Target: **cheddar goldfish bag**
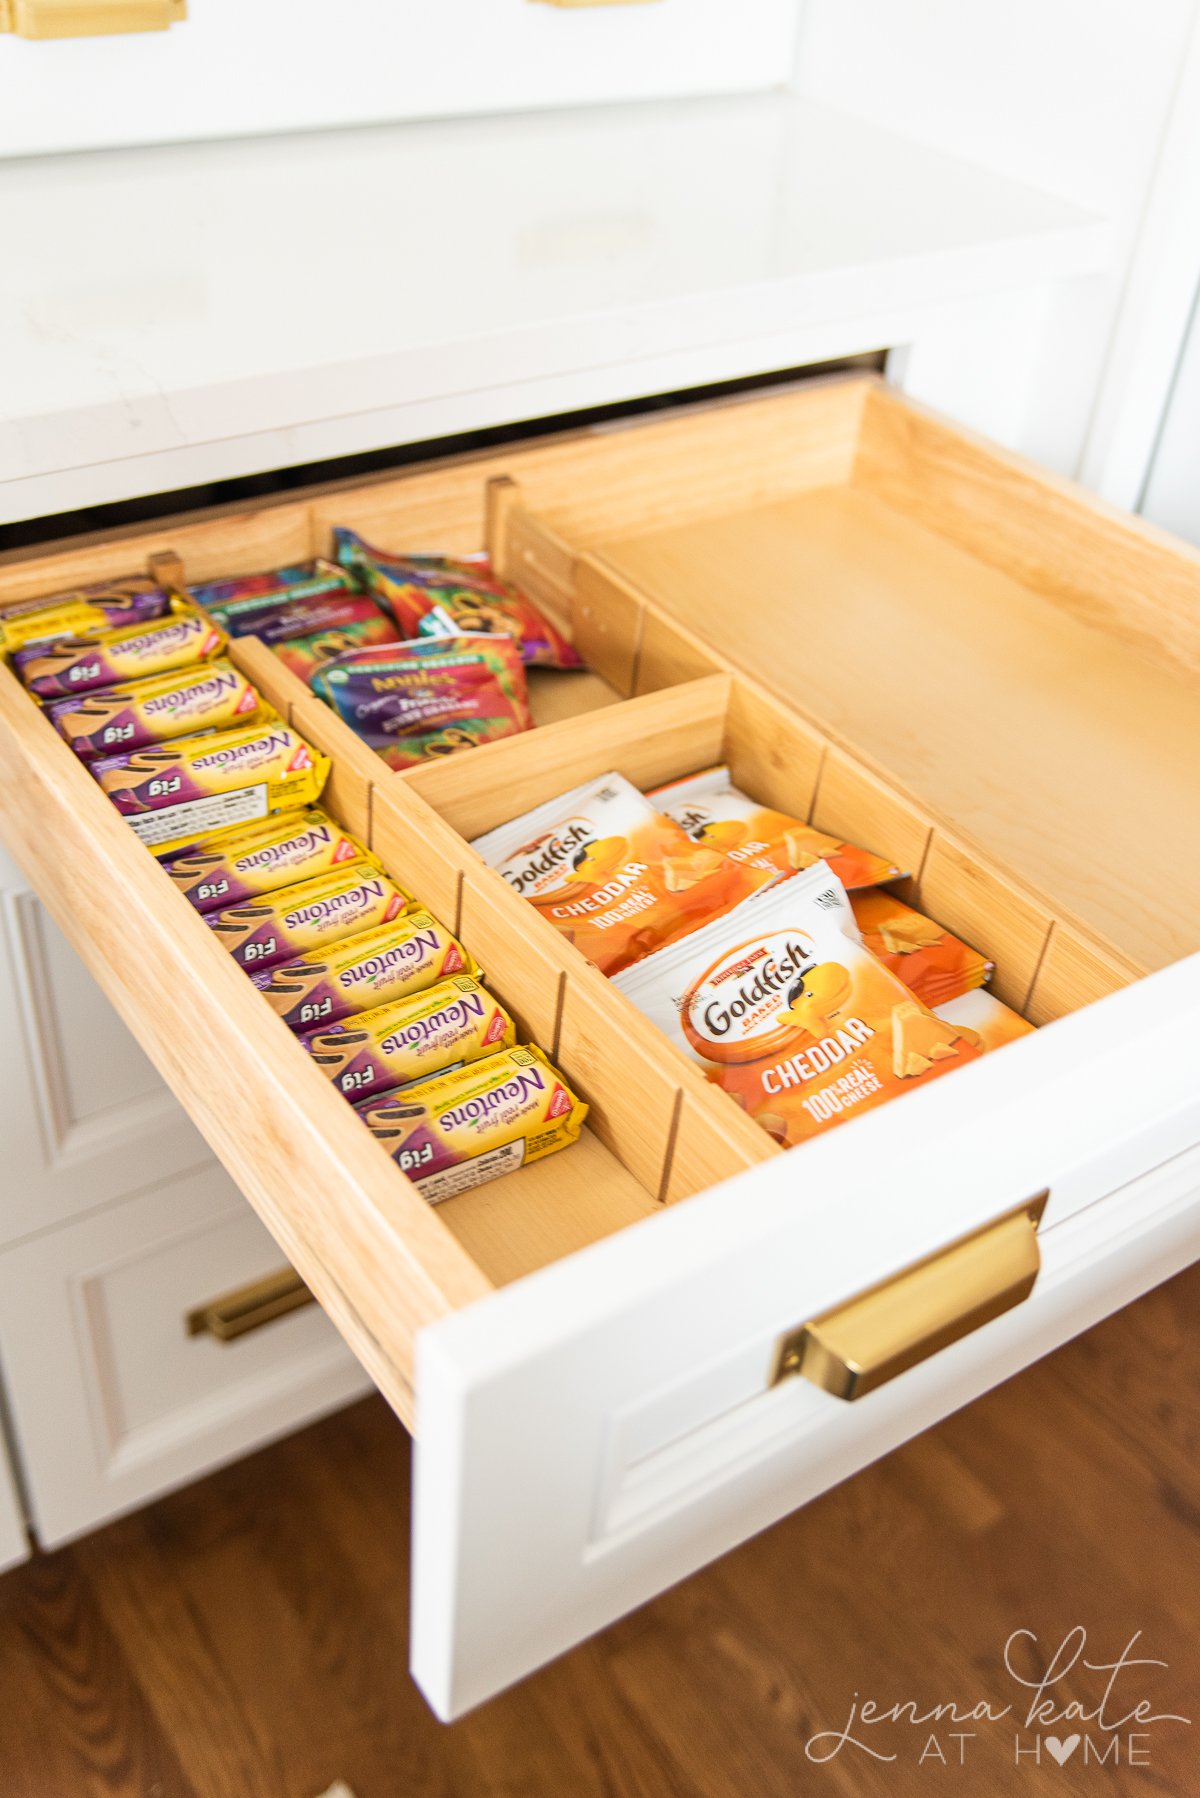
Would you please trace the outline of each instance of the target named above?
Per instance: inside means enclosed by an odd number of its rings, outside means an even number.
[[[978,1057],[977,1042],[952,1022],[936,1018],[861,944],[844,888],[825,865],[820,864],[769,889],[618,977],[614,984],[778,1141],[788,1147]]]
[[[900,877],[903,871],[883,857],[814,828],[802,820],[760,804],[733,785],[727,765],[720,765],[654,789],[647,795],[695,841],[730,856],[734,860],[788,875],[824,860],[846,889],[868,887]]]
[[[867,889],[850,895],[852,911],[866,946],[925,1004],[932,1009],[986,983],[993,970],[993,963],[935,921],[912,909],[887,890]]]
[[[622,776],[613,772],[578,787],[474,841],[473,847],[604,973],[611,975],[732,907],[774,877],[769,870],[744,868],[717,852],[692,842],[678,825],[660,812]]]

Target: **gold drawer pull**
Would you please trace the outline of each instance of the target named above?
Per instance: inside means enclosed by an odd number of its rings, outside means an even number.
[[[161,30],[187,17],[186,0],[0,0],[0,32],[9,32],[27,39],[73,38],[97,35],[130,34]]]
[[[286,1266],[277,1272],[226,1293],[186,1314],[185,1327],[189,1336],[209,1334],[221,1342],[228,1342],[314,1301],[314,1296],[294,1270]]]
[[[772,1383],[798,1373],[832,1395],[847,1400],[857,1399],[1023,1301],[1031,1292],[1040,1267],[1037,1227],[1049,1195],[1048,1189],[1007,1214],[783,1336],[777,1347]]]

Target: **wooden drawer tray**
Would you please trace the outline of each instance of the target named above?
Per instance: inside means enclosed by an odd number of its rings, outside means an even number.
[[[440,1716],[455,1715],[1011,1372],[1191,1258],[1200,1208],[1200,1092],[1195,1077],[1200,818],[1189,775],[1199,743],[1200,569],[1190,553],[856,379],[448,463],[238,513],[205,514],[0,565],[0,597],[46,591],[175,551],[193,580],[325,553],[335,521],[392,547],[490,548],[570,629],[593,673],[534,677],[540,731],[403,775],[389,772],[256,641],[234,646],[238,660],[285,715],[334,760],[327,802],[472,947],[501,997],[592,1104],[580,1146],[438,1208],[425,1205],[170,884],[8,673],[0,670],[3,830],[40,894],[272,1232],[417,1439],[413,1671]],[[466,839],[585,778],[615,768],[645,786],[722,758],[754,794],[887,854],[911,871],[910,897],[996,961],[995,993],[1049,1029],[785,1156],[479,859]],[[883,1283],[906,1320],[917,1364],[855,1403],[774,1371],[800,1325]],[[997,1316],[1002,1249],[1016,1235],[1042,1269],[1029,1297]],[[925,1266],[935,1267],[958,1323],[940,1327]]]

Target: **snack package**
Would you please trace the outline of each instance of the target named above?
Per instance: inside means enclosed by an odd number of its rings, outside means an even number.
[[[865,945],[930,1009],[987,983],[994,964],[932,920],[912,909],[887,890],[869,889],[850,894],[851,906]]]
[[[979,1049],[966,1031],[932,1014],[859,942],[846,892],[827,866],[820,865],[771,887],[725,916],[626,972],[614,984],[783,1146],[788,1147],[978,1057]]]
[[[337,590],[311,597],[295,598],[269,595],[221,610],[219,619],[232,637],[256,636],[273,647],[320,631],[343,629],[351,625],[373,622],[391,630],[394,641],[398,633],[375,600],[368,595],[351,590]]]
[[[727,765],[719,765],[652,790],[647,796],[682,827],[693,840],[725,853],[735,860],[789,874],[825,860],[847,891],[899,878],[904,872],[883,857],[822,832],[798,819],[759,804],[733,785]]]
[[[270,612],[280,606],[353,590],[355,582],[346,570],[321,557],[304,563],[249,575],[224,578],[188,587],[190,597],[226,628],[230,636],[258,634],[253,623],[245,623],[257,612]]]
[[[369,1099],[355,1107],[374,1135],[428,1202],[439,1203],[577,1142],[588,1110],[538,1048],[520,1045],[381,1099]]]
[[[168,877],[196,909],[205,912],[235,905],[339,869],[353,862],[375,862],[364,847],[321,808],[311,808],[239,830],[227,831],[190,843],[163,865]]]
[[[400,634],[394,623],[369,600],[371,614],[273,643],[272,647],[279,660],[306,684],[311,684],[314,673],[328,661],[369,647],[399,643]]]
[[[89,765],[93,775],[145,845],[165,855],[204,836],[313,804],[320,795],[330,764],[292,728],[275,721],[247,729],[179,739],[164,747],[140,750],[125,756],[103,758]]]
[[[108,689],[101,689],[45,704],[47,715],[82,760],[123,753],[181,736],[245,725],[260,719],[265,709],[256,688],[226,660],[220,659]]]
[[[311,687],[391,768],[404,768],[532,728],[523,664],[512,638],[461,638],[407,642],[395,646],[356,651],[323,664],[312,676]]]
[[[1016,1012],[1003,1004],[987,992],[978,989],[936,1007],[936,1015],[944,1022],[951,1024],[983,1054],[1033,1032],[1035,1027]]]
[[[28,688],[42,699],[66,698],[79,692],[122,685],[217,657],[226,648],[225,634],[200,612],[182,608],[171,615],[149,624],[68,636],[45,642],[32,642],[15,651],[13,659],[17,673]]]
[[[620,774],[610,773],[578,787],[474,841],[473,848],[604,973],[610,976],[736,905],[775,876],[772,870],[740,864],[716,850],[695,843]]]
[[[505,634],[515,638],[525,664],[561,669],[582,668],[582,660],[568,641],[525,595],[496,577],[485,557],[459,559],[426,555],[400,556],[375,549],[350,529],[338,528],[334,533],[337,561],[352,570],[369,590],[388,605],[406,639],[424,633],[430,615],[438,608],[449,619],[449,625],[433,624],[435,635],[446,629],[463,634]]]
[[[404,915],[412,901],[371,858],[271,892],[255,900],[203,914],[205,922],[240,965],[248,969],[268,967],[313,950],[322,951],[359,931],[368,931]]]
[[[133,575],[44,596],[0,603],[0,652],[11,653],[28,643],[66,636],[89,635],[117,628],[140,625],[166,616],[181,600],[171,589],[158,585],[151,576]]]
[[[318,951],[252,973],[251,978],[270,1005],[292,1029],[302,1032],[330,1025],[428,989],[460,972],[480,981],[481,970],[460,942],[427,911],[413,911],[389,924],[347,939],[332,950]]]
[[[305,1036],[303,1040],[314,1061],[345,1096],[352,1098],[394,1089],[462,1064],[480,1060],[515,1044],[515,1025],[506,1010],[472,977],[460,975],[420,992]]]

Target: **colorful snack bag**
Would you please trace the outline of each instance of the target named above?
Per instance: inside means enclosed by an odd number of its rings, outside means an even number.
[[[313,690],[392,768],[407,767],[532,728],[523,664],[511,638],[461,638],[403,643],[397,646],[357,651],[324,664],[311,677]]]
[[[648,795],[696,841],[746,863],[787,874],[810,867],[820,859],[827,863],[847,890],[876,885],[900,877],[903,872],[885,858],[817,830],[798,819],[759,804],[733,785],[727,765],[720,765],[652,790]]]
[[[250,968],[268,967],[313,950],[323,951],[357,932],[372,930],[404,915],[412,902],[371,858],[264,895],[260,899],[203,914],[205,922],[242,967]]]
[[[148,624],[59,638],[46,642],[34,642],[16,650],[13,659],[18,675],[31,691],[44,699],[63,698],[82,691],[112,687],[216,658],[226,647],[225,634],[199,611],[181,609],[172,615]]]
[[[196,909],[205,912],[244,903],[280,889],[337,870],[353,862],[376,862],[366,849],[321,808],[311,808],[239,830],[227,831],[191,843],[163,866],[170,879]]]
[[[355,1107],[378,1140],[429,1203],[439,1203],[577,1142],[588,1110],[538,1048],[519,1046],[439,1076],[383,1099],[370,1099]]]
[[[330,951],[315,951],[294,960],[254,972],[251,978],[273,1008],[293,1030],[304,1031],[327,1026],[423,991],[460,972],[481,980],[481,970],[460,942],[427,911],[415,911],[384,926],[352,937]]]
[[[276,655],[304,684],[310,684],[317,669],[330,660],[352,654],[364,648],[398,643],[400,636],[397,626],[369,600],[371,615],[277,642],[272,645]]]
[[[137,626],[166,616],[181,600],[171,589],[158,585],[151,576],[134,575],[45,596],[13,601],[0,605],[0,651],[10,653],[30,642],[41,642],[63,636],[89,635],[127,626]]]
[[[360,1014],[330,1028],[319,1030],[302,1038],[315,1062],[347,1098],[394,1089],[456,1066],[485,1058],[515,1044],[515,1025],[506,1010],[473,978],[462,975],[400,1000]]]
[[[495,576],[486,558],[460,559],[418,555],[404,557],[375,549],[350,529],[338,528],[334,533],[338,562],[352,570],[367,588],[390,607],[405,638],[423,633],[429,615],[438,607],[451,619],[450,630],[463,634],[507,634],[516,639],[525,664],[561,669],[582,668],[582,660],[562,634],[523,593]]]
[[[1018,1013],[1002,1004],[989,993],[977,989],[936,1007],[936,1014],[943,1022],[951,1024],[981,1053],[989,1052],[1034,1031],[1035,1027]]]
[[[253,722],[265,709],[256,688],[226,660],[221,659],[108,689],[102,689],[47,703],[45,712],[81,759],[127,752],[179,736],[226,729]]]
[[[622,776],[613,772],[587,783],[475,840],[472,846],[604,973],[612,975],[734,906],[775,876],[770,870],[741,865],[717,851],[691,841],[677,823],[660,812]]]
[[[94,777],[146,846],[164,855],[203,836],[315,803],[328,775],[329,763],[293,729],[276,721],[242,730],[176,740],[173,744],[91,763]]]
[[[851,906],[865,945],[930,1009],[985,984],[993,970],[993,963],[936,923],[903,903],[891,893],[880,889],[867,889],[850,894]]]
[[[827,867],[819,865],[773,887],[619,977],[616,986],[780,1143],[788,1147],[978,1057],[978,1048],[955,1023],[934,1017],[858,940],[846,893]]]
[[[390,628],[393,641],[398,635],[394,625],[371,596],[350,590],[340,590],[316,596],[296,599],[271,596],[222,611],[221,618],[232,637],[255,635],[272,647],[317,632],[371,622]]]
[[[320,557],[305,563],[249,575],[224,578],[188,587],[190,597],[226,628],[230,636],[257,634],[253,623],[238,628],[258,610],[270,612],[281,604],[304,601],[330,594],[353,590],[355,582],[345,570]]]

